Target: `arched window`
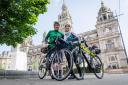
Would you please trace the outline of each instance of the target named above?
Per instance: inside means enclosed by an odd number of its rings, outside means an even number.
[[[113,49],[114,47],[114,42],[112,40],[108,40],[106,44],[106,49]]]
[[[107,18],[107,16],[105,15],[103,15],[103,19],[106,20]]]
[[[107,28],[109,29],[109,32],[112,32],[112,27]]]
[[[101,21],[103,21],[101,17],[100,20]]]
[[[114,56],[111,56],[111,61],[115,61],[116,60]]]
[[[108,19],[111,19],[111,17],[112,16],[108,15]]]

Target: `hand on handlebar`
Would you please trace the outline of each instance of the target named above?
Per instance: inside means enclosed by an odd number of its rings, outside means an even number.
[[[49,44],[44,44],[44,46],[42,47],[47,48]]]
[[[88,46],[85,40],[82,40],[81,43],[84,43],[87,48]]]
[[[74,45],[74,43],[72,41],[68,42],[72,45]]]

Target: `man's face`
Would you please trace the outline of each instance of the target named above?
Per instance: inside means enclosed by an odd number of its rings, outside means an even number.
[[[54,28],[55,30],[59,30],[60,26],[59,24],[54,24]]]

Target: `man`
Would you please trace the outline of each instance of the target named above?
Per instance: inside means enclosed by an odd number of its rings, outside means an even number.
[[[45,43],[47,47],[48,46],[50,48],[56,47],[55,46],[55,41],[56,37],[63,38],[64,38],[64,34],[60,32],[59,33],[60,24],[59,23],[55,21],[54,24],[54,30],[49,31],[45,39]]]
[[[54,30],[49,31],[45,39],[45,49],[47,46],[49,50],[55,47],[56,44],[55,43],[56,38],[58,37],[63,39],[64,38],[64,34],[60,32],[59,33],[60,24],[59,23],[55,21],[54,24]],[[59,65],[60,69],[59,67],[60,71],[59,69],[59,75],[56,73],[58,72],[57,69],[56,65],[57,64],[53,65],[55,75],[60,77],[61,77],[61,71],[62,73],[61,66],[62,65]],[[52,79],[55,79],[53,77],[52,75]]]

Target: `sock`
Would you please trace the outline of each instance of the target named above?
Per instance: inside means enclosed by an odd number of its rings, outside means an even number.
[[[62,70],[59,70],[59,77],[62,77]]]

